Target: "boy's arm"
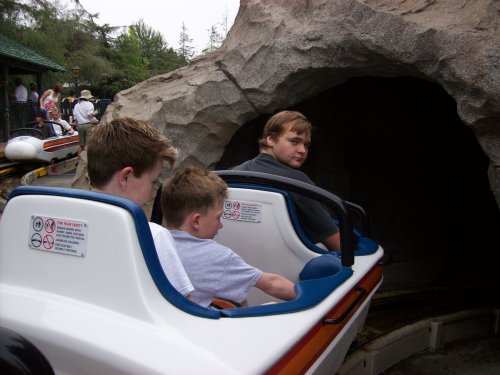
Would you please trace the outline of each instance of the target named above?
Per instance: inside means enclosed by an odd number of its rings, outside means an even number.
[[[340,240],[340,236],[339,232],[336,233],[331,235],[321,241],[330,251],[340,251],[341,247]]]
[[[258,281],[255,286],[256,287],[261,290],[265,293],[274,297],[284,300],[292,300],[296,298],[296,295],[293,283],[284,277],[276,274],[268,273],[264,272],[261,277]]]

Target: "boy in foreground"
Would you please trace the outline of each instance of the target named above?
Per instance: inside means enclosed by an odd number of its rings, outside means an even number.
[[[220,219],[223,211],[223,203],[227,196],[227,185],[219,176],[207,170],[191,166],[180,170],[163,184],[161,196],[161,204],[164,217],[174,239],[179,256],[190,279],[195,289],[192,294],[192,300],[204,307],[208,307],[214,298],[220,298],[232,301],[244,306],[249,289],[254,286],[271,296],[284,300],[293,300],[296,296],[293,283],[282,276],[264,272],[247,264],[244,260],[230,249],[212,240],[222,226]]]
[[[146,122],[129,118],[120,118],[94,128],[92,136],[89,140],[87,149],[88,163],[88,174],[93,191],[108,193],[127,198],[142,206],[155,198],[156,194],[156,187],[163,168],[163,162],[167,161],[171,168],[177,158],[178,152],[160,132]],[[175,245],[168,230],[157,224],[149,222],[150,227],[159,259],[164,272],[171,283],[182,295],[187,296],[193,291],[193,287],[184,269],[175,249]]]

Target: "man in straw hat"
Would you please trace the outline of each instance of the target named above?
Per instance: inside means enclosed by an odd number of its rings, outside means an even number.
[[[75,188],[90,190],[90,184],[87,175],[87,162],[86,147],[92,132],[92,127],[99,122],[95,117],[97,113],[93,105],[89,100],[93,98],[90,90],[82,90],[81,95],[78,100],[78,103],[74,106],[73,115],[78,125],[79,144],[78,153],[78,157],[79,159],[75,176],[72,182],[72,187]]]

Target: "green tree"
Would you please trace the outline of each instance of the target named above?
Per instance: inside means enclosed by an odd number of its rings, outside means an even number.
[[[117,69],[125,73],[125,76],[129,81],[131,85],[138,83],[148,78],[147,69],[149,62],[143,55],[140,42],[132,27],[129,27],[129,32],[120,34],[116,41],[116,48],[113,55],[113,61]]]
[[[101,87],[102,74],[106,73],[109,78],[108,96],[113,96],[115,92],[121,89],[121,79],[127,78],[130,86],[154,75],[164,73],[178,68],[186,64],[186,59],[167,46],[161,34],[147,26],[142,20],[133,25],[127,26],[98,25],[99,13],[93,14],[84,9],[79,0],[73,0],[73,6],[63,7],[60,2],[51,0],[0,0],[0,33],[25,45],[65,67],[67,72],[47,72],[43,75],[42,88],[52,87],[56,81],[71,87],[73,83],[71,68],[77,64],[80,68],[80,86],[96,91]]]
[[[130,27],[130,33],[133,33],[137,39],[141,50],[142,55],[148,62],[147,70],[151,76],[167,72],[175,69],[185,64],[177,55],[173,49],[169,47],[162,34],[148,26],[141,19]]]

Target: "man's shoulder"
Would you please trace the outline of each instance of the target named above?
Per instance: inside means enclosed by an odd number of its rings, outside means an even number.
[[[270,155],[265,153],[260,153],[258,156],[243,163],[238,166],[232,168],[236,170],[251,171],[272,174],[294,179],[304,182],[308,183],[312,183],[312,181],[305,172],[297,169],[292,168],[289,166],[280,162]]]
[[[256,169],[260,168],[260,164],[265,163],[267,156],[268,158],[267,154],[261,153],[258,154],[258,155],[251,159],[247,160],[240,164],[232,167],[230,169],[234,170],[253,171],[259,171]],[[275,158],[269,157],[273,160]]]
[[[238,165],[234,166],[228,169],[233,170],[244,170],[246,169],[248,165],[253,159],[252,160],[248,160]]]

